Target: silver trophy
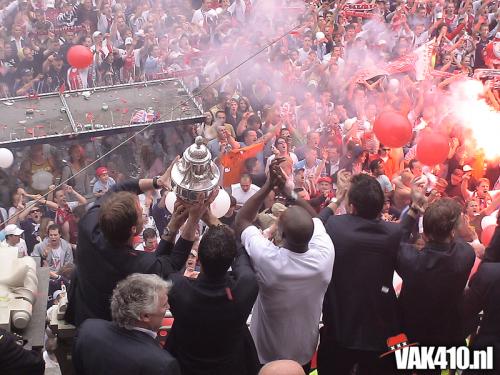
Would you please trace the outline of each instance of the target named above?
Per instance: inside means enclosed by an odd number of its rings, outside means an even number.
[[[199,198],[199,194],[203,193],[206,200],[214,190],[219,186],[220,173],[219,169],[211,160],[211,153],[205,145],[201,136],[195,138],[195,143],[189,147],[184,151],[183,156],[173,167],[171,173],[171,179],[173,191],[179,199],[189,202],[196,202]]]

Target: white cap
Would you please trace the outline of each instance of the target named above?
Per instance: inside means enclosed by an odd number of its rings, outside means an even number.
[[[103,34],[99,31],[95,31],[93,34],[93,38],[96,38],[98,36]]]
[[[320,40],[325,38],[325,34],[323,32],[319,31],[320,32],[317,32],[315,36],[317,40]]]
[[[133,39],[131,37],[127,37],[125,40],[125,45],[129,45],[133,44]]]
[[[53,300],[56,300],[59,295],[63,293],[63,291],[61,290],[56,290],[55,292],[54,290],[53,296]]]
[[[473,170],[473,168],[469,165],[464,165],[462,169],[464,173],[465,172],[469,172]]]
[[[17,226],[16,224],[10,224],[5,227],[4,232],[5,236],[11,235],[15,235],[20,236],[24,231],[18,227]]]

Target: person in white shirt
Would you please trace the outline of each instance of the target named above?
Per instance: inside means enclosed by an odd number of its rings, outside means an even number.
[[[195,24],[201,27],[203,27],[207,17],[207,13],[211,7],[212,0],[202,0],[202,3],[201,8],[196,10],[193,14],[192,20],[191,23]]]
[[[264,237],[261,231],[252,224],[259,208],[268,194],[276,187],[284,187],[285,177],[279,169],[279,159],[270,166],[270,176],[264,185],[240,210],[236,218],[236,231],[241,236],[241,240],[252,261],[259,285],[259,293],[254,307],[250,328],[257,350],[260,362],[264,364],[279,359],[286,358],[296,361],[307,368],[318,343],[320,318],[323,299],[332,275],[334,259],[334,247],[321,221],[317,218],[314,210],[310,205],[288,189],[281,192],[296,202],[279,217],[278,228],[283,239],[283,247],[276,246]]]
[[[252,179],[250,175],[246,174],[243,174],[240,179],[240,183],[231,185],[231,195],[236,199],[237,203],[237,209],[244,205],[260,188],[252,183]]]
[[[5,227],[4,231],[5,237],[4,243],[9,246],[14,247],[18,249],[18,257],[21,258],[28,255],[27,248],[25,241],[20,237],[25,231],[21,229],[15,224],[10,224]]]

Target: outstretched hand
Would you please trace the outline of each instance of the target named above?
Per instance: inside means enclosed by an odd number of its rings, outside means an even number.
[[[176,156],[176,157],[171,163],[167,169],[164,173],[158,180],[161,186],[169,190],[173,189],[172,188],[171,183],[171,172],[174,166],[180,158],[180,156]]]

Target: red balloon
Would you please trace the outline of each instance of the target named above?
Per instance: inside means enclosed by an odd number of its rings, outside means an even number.
[[[442,163],[447,159],[449,151],[449,143],[448,139],[445,135],[438,133],[428,132],[423,134],[417,142],[416,154],[416,158],[421,162],[426,165],[431,166]]]
[[[82,45],[75,45],[70,48],[67,53],[67,58],[68,62],[72,67],[81,69],[87,67],[92,64],[93,58],[93,53],[89,48]]]
[[[403,146],[409,142],[412,136],[412,127],[407,117],[395,111],[387,111],[382,113],[375,119],[373,130],[375,134],[382,144],[386,146],[395,148]]]
[[[496,229],[497,225],[493,224],[491,225],[490,225],[485,228],[484,229],[481,234],[481,242],[484,246],[488,246],[490,243]]]

